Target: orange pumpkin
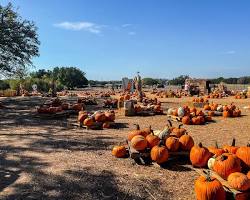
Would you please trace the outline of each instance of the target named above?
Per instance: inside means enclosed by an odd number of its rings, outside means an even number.
[[[134,136],[139,135],[143,135],[144,137],[145,133],[143,130],[140,130],[140,127],[137,123],[136,125],[136,129],[132,131],[128,134],[128,141],[131,141]]]
[[[87,126],[92,126],[94,124],[94,120],[91,118],[86,118],[83,122],[84,125]]]
[[[235,154],[239,147],[236,147],[235,144],[236,141],[234,137],[233,139],[231,147],[230,145],[224,145],[223,147],[224,151],[230,153]]]
[[[118,158],[122,158],[126,156],[127,152],[126,147],[124,146],[114,146],[112,150],[112,155]]]
[[[250,171],[248,171],[247,176],[250,180]]]
[[[205,105],[204,106],[204,110],[211,110],[211,107],[207,104]]]
[[[226,118],[231,117],[231,112],[228,110],[224,110],[223,113],[223,117]]]
[[[195,186],[196,199],[199,200],[226,200],[226,194],[222,185],[217,179],[208,175],[207,177],[201,176],[195,181]]]
[[[95,121],[100,122],[105,122],[106,121],[106,117],[104,113],[100,112],[99,112],[97,113],[96,113],[94,117],[95,119]]]
[[[141,135],[137,135],[133,137],[131,141],[131,145],[135,150],[140,151],[141,151],[147,148],[147,140]]]
[[[169,157],[169,154],[167,148],[163,146],[159,147],[161,146],[155,146],[151,149],[150,156],[151,154],[151,159],[159,164],[161,164],[167,161]]]
[[[72,109],[76,111],[81,111],[83,109],[83,105],[80,103],[75,103],[77,104],[73,104]]]
[[[200,118],[196,117],[193,117],[191,120],[193,125],[200,125],[201,123]]]
[[[233,188],[240,191],[246,191],[250,189],[250,179],[248,179],[248,178],[245,174],[238,172],[234,172],[229,175],[227,180],[228,180],[229,185]]]
[[[226,152],[221,148],[219,148],[217,142],[215,142],[215,146],[209,147],[208,148],[209,151],[217,157],[218,156],[222,155],[222,154]]]
[[[212,155],[207,148],[202,146],[202,143],[198,143],[200,144],[197,146],[196,145],[192,147],[191,151],[190,152],[190,160],[193,166],[198,167],[203,167],[207,166],[207,163],[210,157],[212,157]]]
[[[247,146],[239,147],[236,152],[236,156],[241,160],[244,166],[245,167],[250,168],[250,144],[249,142]]]
[[[190,117],[188,116],[184,116],[182,119],[182,123],[186,125],[189,125],[190,123]]]
[[[158,136],[151,134],[150,134],[146,136],[146,138],[148,145],[149,148],[152,148],[160,143],[160,138]]]
[[[187,151],[192,150],[190,149],[194,146],[194,142],[193,138],[186,133],[184,135],[179,138],[180,146],[182,150]]]
[[[186,131],[186,129],[180,127],[183,125],[181,123],[178,128],[174,128],[172,131],[172,133],[178,137],[181,137]]]
[[[174,137],[168,137],[166,140],[165,144],[168,150],[172,152],[174,152],[178,151],[179,147],[180,147],[180,143],[178,138]]]
[[[115,121],[115,113],[113,112],[106,112],[104,113],[107,121],[113,121],[111,122]]]
[[[83,122],[88,116],[87,112],[85,111],[80,111],[78,115],[78,122],[83,123]]]
[[[235,172],[239,172],[241,171],[241,167],[239,157],[238,159],[236,155],[229,153],[224,153],[216,158],[213,166],[213,170],[219,174],[222,178],[227,179],[227,178],[231,173]]]

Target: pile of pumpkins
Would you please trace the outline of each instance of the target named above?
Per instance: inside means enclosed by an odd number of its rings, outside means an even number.
[[[180,117],[183,124],[188,125],[201,125],[206,123],[204,122],[208,122],[212,121],[212,116],[214,116],[210,114],[206,115],[205,114],[203,111],[194,107],[190,108],[187,106],[182,106],[184,107],[180,107],[177,109],[169,108],[167,113],[169,114],[167,115],[171,115]]]
[[[239,93],[235,95],[234,98],[237,99],[246,99],[247,97],[247,95],[245,94],[241,94]]]
[[[112,111],[97,111],[93,114],[89,114],[88,112],[84,111],[80,111],[77,119],[79,123],[84,125],[90,128],[97,124],[102,126],[102,128],[112,128],[112,124],[115,120],[115,112],[111,110]]]
[[[192,137],[188,135],[186,130],[180,127],[176,128],[176,127],[167,128],[162,131],[156,132],[152,131],[151,127],[144,129],[140,129],[139,125],[137,125],[137,128],[129,133],[127,139],[130,143],[132,147],[136,150],[140,152],[150,152],[150,156],[152,161],[156,162],[158,164],[162,164],[168,161],[169,156],[169,152],[186,151],[190,151],[194,145],[194,141]],[[112,151],[112,155],[113,155],[119,158],[122,157],[126,157],[127,154],[125,145],[115,146]],[[166,130],[171,132],[171,134],[165,134]]]
[[[109,107],[113,108],[117,108],[118,106],[118,101],[119,100],[110,98],[105,100],[104,99],[103,106],[104,107],[109,108]]]
[[[64,111],[65,110],[71,110],[80,111],[84,109],[85,109],[85,105],[81,103],[76,103],[72,104],[64,102],[57,98],[53,99],[50,102],[45,105],[42,105],[36,109],[38,113],[53,114]]]
[[[134,107],[135,113],[139,113],[143,111],[152,111],[157,114],[161,114],[163,113],[163,109],[161,107],[161,102],[157,101],[156,97],[154,100],[150,99],[143,98],[145,99],[142,100],[142,104],[135,104]]]
[[[235,139],[233,139],[233,143],[230,145],[224,145],[223,148],[219,148],[217,144],[214,146],[206,148],[201,144],[193,146],[190,152],[190,161],[194,167],[207,167],[211,170],[215,172],[224,179],[227,180],[229,185],[233,188],[239,191],[246,191],[250,190],[250,145],[244,146],[239,147],[235,146]],[[202,197],[204,193],[208,192],[208,196],[212,195],[210,199],[225,199],[225,196],[220,197],[216,198],[216,192],[225,194],[222,186],[220,182],[213,177],[207,176],[209,177],[200,177],[196,180],[195,185],[195,191],[198,199],[203,199]],[[208,188],[210,184],[210,187],[217,185],[217,188]],[[211,191],[212,189],[217,190],[212,194]]]
[[[214,92],[216,93],[211,93],[205,97],[208,98],[206,99],[213,98],[219,99],[223,98],[223,94],[222,93]]]
[[[199,103],[208,103],[209,102],[207,98],[199,97],[195,97],[197,98],[193,98],[192,101],[192,102]]]

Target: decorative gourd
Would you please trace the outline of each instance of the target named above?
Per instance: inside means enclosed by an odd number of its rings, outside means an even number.
[[[151,159],[159,164],[161,164],[167,161],[169,156],[169,154],[167,148],[164,146],[155,146],[151,149],[150,156],[151,154]]]
[[[236,155],[229,153],[224,153],[216,158],[213,168],[213,170],[219,174],[222,178],[227,179],[227,178],[231,173],[236,172],[241,172],[241,167],[239,157],[238,159]]]
[[[186,133],[184,135],[179,138],[180,146],[182,150],[186,151],[190,151],[193,146],[194,146],[194,142],[193,138]]]
[[[174,109],[173,108],[169,108],[167,112],[168,115],[173,115],[173,114]]]
[[[199,200],[226,200],[226,194],[224,190],[222,185],[216,178],[212,177],[208,174],[207,177],[201,176],[195,181],[195,186],[196,199]]]
[[[144,150],[147,146],[147,140],[141,135],[137,135],[133,137],[131,141],[131,145],[135,150],[140,151]]]
[[[122,158],[126,156],[127,152],[126,147],[124,146],[114,146],[112,150],[112,155],[118,158]]]
[[[188,116],[184,116],[182,119],[182,123],[186,125],[189,125],[190,123],[190,117]]]
[[[170,152],[174,152],[178,151],[179,147],[180,147],[180,143],[178,138],[174,137],[168,137],[166,140],[165,144],[167,148]]]
[[[226,152],[222,149],[220,148],[219,147],[217,142],[215,142],[215,147],[208,147],[208,150],[217,157],[218,156],[222,155],[222,154]]]
[[[160,138],[152,133],[152,134],[147,135],[146,138],[148,145],[149,148],[153,148],[154,146],[159,145],[160,141]]]
[[[185,115],[185,111],[183,107],[179,107],[177,113],[178,111],[178,115],[179,117],[183,117]]]
[[[213,170],[213,168],[215,161],[215,156],[214,156],[210,158],[209,159],[207,164],[209,169],[212,170]]]
[[[248,178],[245,174],[238,172],[234,172],[229,175],[227,180],[228,180],[229,185],[233,188],[237,190],[244,191],[245,191],[250,189],[250,179],[248,179]]]
[[[211,159],[212,155],[207,148],[202,146],[202,143],[198,143],[200,144],[197,146],[196,145],[192,147],[191,151],[190,152],[190,160],[193,166],[198,167],[204,167],[206,166],[209,159],[210,157]]]
[[[239,147],[236,152],[236,156],[242,161],[245,166],[245,167],[250,168],[250,144],[249,142],[247,146]]]
[[[222,112],[223,110],[223,106],[222,105],[218,105],[217,110],[218,112]]]
[[[93,125],[94,124],[94,120],[91,118],[86,118],[83,123],[85,126],[89,126],[88,127]]]
[[[230,153],[235,154],[239,147],[236,147],[235,144],[236,141],[235,138],[233,138],[231,147],[230,145],[224,145],[223,149],[225,150],[223,151]]]
[[[180,127],[184,125],[180,124],[178,128],[174,128],[172,131],[172,133],[178,137],[178,138],[185,134],[186,130],[186,129]]]

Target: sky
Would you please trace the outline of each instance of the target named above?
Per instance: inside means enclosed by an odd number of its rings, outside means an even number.
[[[212,78],[221,76],[228,77],[236,77],[250,75],[250,1],[246,0],[10,0],[13,4],[23,18],[34,21],[37,27],[40,41],[40,56],[33,59],[35,70],[43,68],[50,69],[56,66],[76,66],[85,72],[88,79],[97,80],[119,80],[123,77],[134,77],[139,70],[142,77],[165,78],[171,78],[181,75],[187,75],[198,78]],[[1,5],[6,5],[9,0],[0,0]]]

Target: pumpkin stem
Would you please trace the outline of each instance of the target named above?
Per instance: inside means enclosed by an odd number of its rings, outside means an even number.
[[[232,145],[233,146],[235,146],[235,142],[236,142],[235,138],[233,138]]]
[[[180,129],[183,125],[184,124],[181,124],[177,127]]]
[[[218,150],[219,147],[217,141],[215,142],[215,146]]]
[[[172,127],[172,123],[169,119],[168,122],[170,126],[171,127]]]
[[[203,147],[201,142],[197,145],[201,148]]]
[[[140,130],[140,128],[139,124],[133,124],[136,126],[136,130]]]
[[[247,147],[250,147],[250,142],[248,142]]]
[[[212,181],[211,176],[211,171],[209,169],[206,175],[206,181],[211,182]]]

